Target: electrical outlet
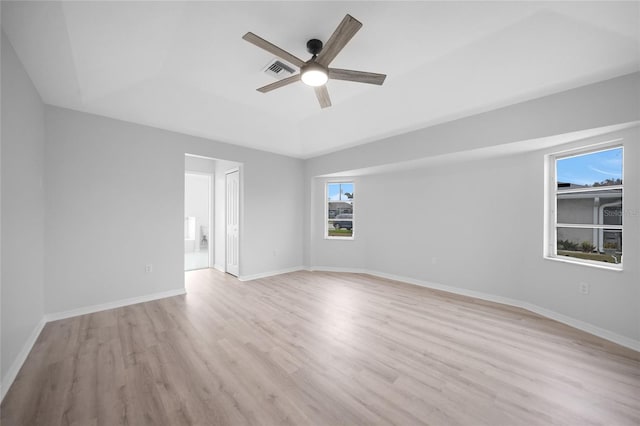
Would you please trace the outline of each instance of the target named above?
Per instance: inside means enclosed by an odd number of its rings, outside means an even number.
[[[583,295],[588,295],[590,291],[590,287],[588,283],[582,282],[580,283],[579,284],[579,293]]]
[[[147,273],[151,273],[153,270],[153,265],[151,264],[147,264],[145,267],[145,272]]]

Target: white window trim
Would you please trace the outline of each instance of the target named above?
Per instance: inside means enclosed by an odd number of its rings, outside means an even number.
[[[624,149],[623,138],[616,138],[608,141],[569,149],[545,155],[545,167],[544,171],[546,176],[545,183],[545,216],[544,225],[545,233],[543,259],[578,265],[616,271],[623,271],[623,261],[619,264],[613,264],[585,259],[581,259],[557,255],[557,227],[574,228],[587,228],[596,230],[609,229],[616,229],[623,230],[623,225],[575,224],[557,223],[556,200],[556,195],[566,193],[573,193],[622,189],[622,202],[624,206]],[[622,147],[623,149],[623,164],[622,169],[623,185],[615,185],[611,186],[569,190],[558,190],[556,178],[556,160]],[[625,238],[622,238],[622,252],[624,253]]]
[[[353,185],[353,189],[354,199],[355,201],[355,194],[356,184],[353,180],[343,179],[339,179],[337,180],[330,180],[324,182],[324,197],[323,201],[324,217],[324,239],[329,240],[354,241],[355,237],[355,229],[354,225],[356,220],[355,209],[356,208],[352,208],[352,235],[347,237],[329,236],[329,228],[328,224],[329,220],[328,213],[328,204],[329,200],[328,189],[329,184],[345,183]]]

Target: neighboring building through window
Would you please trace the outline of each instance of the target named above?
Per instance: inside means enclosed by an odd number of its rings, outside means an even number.
[[[623,146],[577,151],[551,156],[550,172],[555,174],[550,180],[553,184],[550,217],[550,239],[549,256],[589,264],[601,264],[605,263],[621,267],[623,254]]]
[[[330,182],[326,184],[326,204],[325,208],[327,225],[325,235],[326,238],[341,238],[352,239],[354,234],[354,186],[353,182]]]

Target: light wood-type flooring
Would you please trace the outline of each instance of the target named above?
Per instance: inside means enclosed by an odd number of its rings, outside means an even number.
[[[640,425],[640,354],[524,310],[359,274],[298,272],[244,283],[212,269],[187,273],[187,295],[90,314],[47,324],[2,405],[1,426],[24,425],[281,425],[367,425],[386,424],[409,425]]]

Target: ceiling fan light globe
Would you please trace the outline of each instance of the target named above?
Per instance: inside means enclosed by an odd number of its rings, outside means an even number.
[[[306,84],[313,87],[321,86],[325,84],[328,80],[328,75],[324,70],[320,69],[309,69],[303,71],[301,77],[302,81]]]

